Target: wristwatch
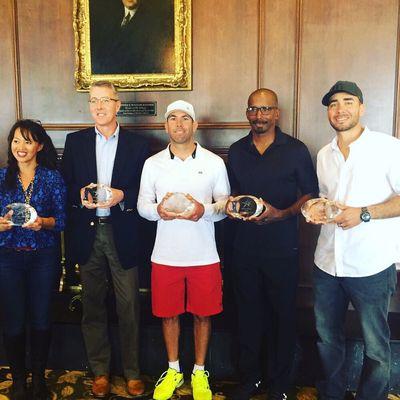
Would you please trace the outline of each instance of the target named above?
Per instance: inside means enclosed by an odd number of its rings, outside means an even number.
[[[360,218],[362,222],[369,222],[371,218],[370,212],[369,212],[367,207],[362,207],[361,210]]]

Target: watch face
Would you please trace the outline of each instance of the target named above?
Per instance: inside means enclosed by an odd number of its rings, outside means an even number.
[[[370,213],[367,211],[363,211],[360,216],[361,220],[364,222],[369,222],[371,218]]]

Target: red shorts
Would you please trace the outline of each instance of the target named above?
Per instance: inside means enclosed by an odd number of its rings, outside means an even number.
[[[199,316],[209,316],[217,314],[222,311],[222,277],[219,263],[201,266],[183,267],[169,266],[152,263],[152,274],[151,278],[152,298],[152,311],[155,316],[166,318],[176,316],[186,311]]]

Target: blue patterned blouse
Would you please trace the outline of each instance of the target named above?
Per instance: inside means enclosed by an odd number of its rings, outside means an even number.
[[[52,170],[39,166],[36,169],[32,195],[30,205],[34,207],[40,217],[55,217],[55,226],[52,230],[42,229],[38,231],[29,230],[15,225],[11,230],[0,232],[0,247],[39,249],[54,246],[57,240],[58,232],[64,229],[66,216],[65,212],[66,196],[66,187],[60,173],[56,170]],[[23,189],[18,181],[16,190],[10,190],[5,188],[4,184],[6,168],[0,169],[0,211],[3,216],[3,210],[8,204],[16,202],[25,203]]]

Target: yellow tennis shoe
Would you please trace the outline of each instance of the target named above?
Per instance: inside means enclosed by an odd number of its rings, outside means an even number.
[[[153,400],[167,400],[171,398],[176,388],[179,388],[184,383],[183,374],[178,372],[174,368],[170,368],[162,374],[155,385],[155,389],[153,395]]]
[[[193,398],[195,400],[212,400],[212,393],[210,389],[208,379],[209,375],[208,371],[201,370],[197,370],[194,374],[192,374],[191,382]]]

